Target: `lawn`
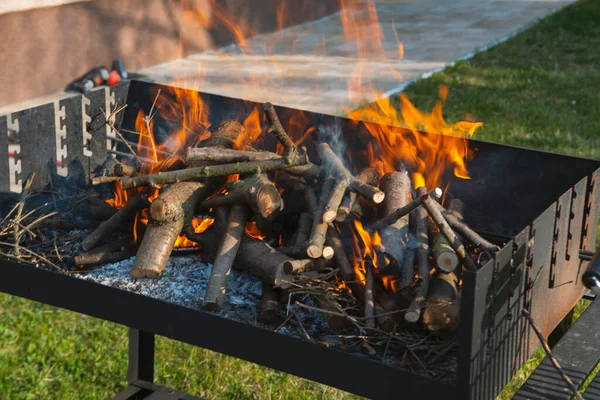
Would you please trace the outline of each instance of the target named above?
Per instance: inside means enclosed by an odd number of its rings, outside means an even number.
[[[410,86],[404,93],[421,109],[432,109],[440,85],[447,85],[451,92],[443,107],[446,117],[451,122],[466,118],[486,123],[476,134],[481,139],[600,159],[600,51],[600,2],[591,0],[579,2],[540,22],[530,29],[502,44]],[[125,387],[127,352],[127,328],[89,317],[5,295],[0,295],[0,398],[37,399],[106,398]],[[211,398],[256,399],[343,399],[354,398],[346,393],[245,362],[162,338],[157,338],[157,382],[197,395]],[[541,360],[542,354],[538,352],[501,397],[508,399],[527,373]]]

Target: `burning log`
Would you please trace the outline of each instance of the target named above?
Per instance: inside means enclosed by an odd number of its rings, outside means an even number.
[[[405,319],[409,322],[415,323],[420,319],[422,308],[424,307],[429,287],[430,276],[429,263],[429,257],[428,220],[427,210],[422,206],[416,209],[417,214],[416,219],[416,236],[418,245],[417,250],[417,257],[418,275],[420,282],[416,290],[415,295],[405,314]],[[417,197],[422,199],[428,197],[426,187],[421,187],[416,190]]]
[[[439,271],[431,280],[429,292],[427,299],[427,305],[423,312],[422,320],[424,325],[430,332],[439,333],[453,333],[457,328],[459,323],[460,309],[460,304],[458,296],[458,278],[454,272],[446,273]]]
[[[462,202],[457,199],[452,199],[450,204],[457,209],[453,210],[445,210],[438,202],[437,206],[446,220],[449,226],[455,230],[472,243],[486,253],[490,259],[494,257],[490,253],[498,252],[499,247],[488,241],[481,236],[462,221]]]
[[[383,176],[380,182],[380,186],[385,194],[385,200],[383,201],[381,209],[384,217],[389,215],[399,208],[403,207],[410,202],[411,182],[406,171],[402,172],[392,172]],[[396,260],[398,264],[402,263],[404,256],[405,244],[407,236],[409,232],[409,220],[408,216],[403,216],[387,227],[379,231],[381,241],[386,253]]]
[[[113,206],[101,199],[96,196],[89,196],[88,201],[90,208],[91,215],[96,219],[101,221],[105,221],[112,217],[118,210]]]
[[[148,207],[150,203],[148,199],[148,195],[144,193],[140,193],[135,196],[122,208],[118,211],[110,218],[99,225],[97,229],[90,234],[82,243],[82,247],[85,251],[89,251],[96,247],[109,235],[120,228],[124,224],[133,218],[138,211]]]
[[[204,302],[204,307],[212,311],[220,311],[227,286],[229,275],[241,243],[241,239],[244,234],[245,226],[248,219],[248,213],[245,205],[236,204],[232,206],[229,214],[226,232],[217,252],[211,271],[207,286]]]
[[[264,104],[263,108],[267,117],[270,121],[273,134],[274,134],[279,142],[283,145],[284,149],[284,157],[290,162],[296,158],[297,149],[295,145],[289,136],[288,136],[280,122],[276,112],[273,106],[270,102]]]
[[[247,151],[228,149],[217,149],[208,147],[202,148],[189,148],[186,157],[186,163],[201,162],[209,162],[217,164],[238,163],[238,162],[257,161],[277,160],[282,158],[279,154],[266,151]],[[308,162],[304,165],[285,168],[283,170],[291,174],[315,179],[321,177],[321,168],[314,164]]]
[[[374,230],[380,230],[390,225],[395,223],[398,219],[402,218],[407,215],[413,211],[421,205],[421,199],[418,197],[409,203],[402,207],[394,211],[387,216],[377,221],[370,226]],[[440,199],[443,193],[440,188],[436,188],[427,194],[434,199]]]
[[[374,328],[375,326],[375,319],[374,315],[375,311],[374,288],[374,273],[372,264],[370,262],[366,262],[365,265],[366,269],[366,273],[364,295],[364,310],[363,314],[365,323],[367,327]]]
[[[335,182],[333,178],[329,176],[322,185],[322,189],[317,207],[313,215],[313,224],[306,250],[307,255],[311,258],[318,258],[325,255],[324,252],[324,245],[326,240],[328,223],[323,222],[322,216]],[[333,256],[333,249],[327,251],[329,257]]]
[[[477,268],[467,252],[463,244],[448,224],[438,205],[436,205],[437,202],[427,195],[420,198],[423,205],[440,231],[446,238],[453,249],[460,258],[463,264],[469,271],[476,272]]]
[[[232,205],[241,203],[249,205],[253,210],[256,215],[264,219],[272,220],[283,208],[283,202],[277,189],[264,173],[257,173],[241,180],[235,181],[228,181],[227,186],[228,194],[223,196],[217,196],[204,201],[200,205],[200,209],[208,209],[228,205]]]
[[[357,192],[369,200],[377,204],[381,203],[384,199],[385,195],[381,190],[368,184],[363,182],[356,177],[355,178],[344,165],[343,161],[333,152],[327,143],[322,143],[318,146],[319,156],[324,164],[327,164],[331,173],[339,179],[343,179],[347,182],[349,190]]]
[[[258,316],[259,321],[265,324],[271,325],[275,325],[280,323],[282,318],[279,312],[278,294],[271,285],[267,283],[262,283],[262,293],[261,297],[259,317]]]
[[[327,201],[322,217],[323,222],[328,223],[333,222],[336,218],[338,214],[338,210],[343,198],[345,192],[347,188],[347,183],[343,180],[338,180],[335,184],[330,194],[329,200]]]
[[[134,176],[138,174],[138,170],[133,166],[128,165],[120,163],[116,165],[115,164],[114,171],[116,176],[124,177],[125,176]]]
[[[445,272],[451,272],[455,270],[459,262],[458,256],[444,235],[439,232],[433,223],[429,223],[429,234],[431,241],[432,254],[437,267],[439,269]]]
[[[152,203],[149,211],[150,217],[148,225],[130,273],[132,278],[137,279],[145,278],[152,279],[159,279],[165,266],[177,239],[187,221],[191,220],[197,203],[206,197],[212,187],[203,183],[195,182],[186,182],[186,183],[166,186]]]
[[[121,181],[123,189],[128,189],[143,186],[155,186],[163,184],[170,184],[180,182],[199,180],[216,177],[222,177],[235,174],[249,174],[287,168],[295,166],[306,165],[308,161],[305,155],[296,154],[292,160],[282,158],[271,160],[215,165],[204,166],[164,172],[160,172],[156,174],[144,175],[122,178]]]
[[[345,195],[339,207],[337,212],[336,221],[343,222],[348,216],[351,212],[357,197],[356,192],[348,191]],[[362,182],[373,186],[377,186],[380,178],[379,174],[376,169],[372,168],[365,168],[355,177]]]

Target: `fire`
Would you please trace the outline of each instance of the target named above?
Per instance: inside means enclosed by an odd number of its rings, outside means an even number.
[[[265,236],[262,232],[257,226],[255,221],[251,221],[253,222],[248,222],[245,227],[245,232],[249,237],[260,240],[264,240]]]
[[[114,197],[104,201],[117,209],[120,209],[126,205],[129,200],[128,192],[122,189],[121,182],[117,180],[114,185],[113,193]]]

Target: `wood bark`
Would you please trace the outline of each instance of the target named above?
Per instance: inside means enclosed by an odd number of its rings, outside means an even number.
[[[415,291],[415,295],[405,314],[405,318],[408,322],[415,323],[420,319],[423,307],[424,307],[429,287],[430,278],[429,259],[428,219],[428,215],[426,209],[422,206],[416,209],[416,237],[418,245],[417,250],[417,256],[418,276],[420,281]],[[422,198],[427,195],[427,190],[423,187],[417,188],[417,197]]]
[[[382,177],[380,183],[380,187],[385,194],[385,198],[380,209],[383,217],[390,215],[399,208],[403,207],[410,202],[411,186],[411,181],[406,172],[391,172]],[[404,257],[405,245],[409,231],[409,219],[407,214],[392,224],[380,230],[381,243],[388,255],[394,258],[399,265],[402,265]]]
[[[262,161],[251,161],[247,162],[217,165],[212,165],[201,167],[195,167],[179,170],[161,172],[154,174],[123,178],[121,179],[122,187],[126,189],[143,186],[152,186],[217,177],[222,177],[237,174],[249,174],[259,172],[265,172],[278,169],[283,169],[294,166],[305,165],[307,160],[305,155],[297,154],[294,158],[290,160],[284,158]]]
[[[132,257],[135,253],[135,246],[133,242],[133,238],[129,236],[117,240],[98,247],[87,253],[84,253],[74,257],[73,259],[76,265],[80,266],[89,265],[94,265],[120,261]]]
[[[283,208],[283,202],[278,190],[275,186],[264,173],[257,173],[236,181],[229,181],[227,185],[228,194],[223,196],[216,196],[204,201],[200,205],[200,209],[206,210],[212,208],[228,205],[241,204],[246,204],[251,207],[255,215],[260,218],[268,220],[273,220]]]
[[[374,274],[373,267],[370,262],[366,262],[366,273],[364,295],[364,311],[363,313],[365,325],[370,328],[375,328],[375,311],[374,288]]]
[[[122,208],[118,211],[110,218],[99,225],[97,229],[90,234],[82,243],[82,247],[85,251],[89,251],[96,247],[109,235],[120,228],[124,224],[132,220],[136,213],[149,206],[148,195],[144,193],[140,193],[135,196]]]
[[[253,161],[258,161],[275,160],[284,158],[276,153],[265,151],[247,151],[228,149],[218,149],[207,147],[202,148],[189,148],[186,157],[187,164],[194,162],[210,162],[216,164],[223,164]],[[308,162],[304,165],[285,168],[283,170],[288,173],[314,179],[319,178],[321,174],[321,168],[313,163]]]
[[[212,191],[212,185],[198,182],[185,182],[166,186],[152,203],[149,212],[149,221],[130,273],[133,279],[159,279],[162,274],[175,243],[185,224],[191,221],[197,203],[207,196]]]
[[[302,274],[308,272],[314,271],[318,271],[328,267],[332,264],[330,260],[323,258],[317,259],[309,259],[293,260],[286,262],[286,268],[291,269],[293,274]]]
[[[307,255],[311,258],[320,258],[323,254],[323,247],[325,243],[327,232],[327,223],[323,222],[322,216],[331,192],[336,181],[332,177],[328,177],[323,184],[317,208],[313,216],[313,223],[311,233],[306,251]]]
[[[371,225],[371,228],[375,230],[379,230],[384,228],[395,223],[399,219],[404,217],[409,214],[421,205],[421,199],[417,197],[404,206],[395,210],[385,217],[380,219]],[[441,198],[443,193],[441,189],[437,188],[428,193],[431,198],[437,199]]]
[[[352,175],[349,170],[345,167],[343,162],[331,149],[327,143],[321,143],[318,147],[320,157],[322,162],[330,172],[330,173],[338,178],[346,181],[348,185],[348,189],[356,192],[363,196],[367,199],[377,204],[381,203],[384,199],[385,195],[381,190],[360,180]]]
[[[467,252],[463,244],[448,224],[436,201],[427,195],[420,198],[423,205],[440,231],[446,238],[456,253],[467,270],[474,272],[477,272],[477,267]]]
[[[417,258],[417,249],[414,247],[407,247],[404,258],[402,266],[398,266],[399,270],[397,273],[399,277],[398,289],[400,290],[408,286],[413,282],[414,278],[415,266]]]
[[[331,192],[328,200],[325,207],[322,217],[323,222],[328,223],[333,222],[336,218],[338,214],[338,209],[342,201],[345,192],[347,188],[347,183],[343,180],[338,180],[335,184]]]
[[[266,115],[271,124],[271,126],[273,133],[279,142],[283,145],[284,149],[284,157],[290,160],[294,159],[297,149],[294,143],[288,135],[284,129],[281,123],[273,106],[270,102],[266,102],[263,107]]]
[[[336,217],[336,221],[343,222],[351,213],[355,203],[357,197],[357,193],[352,191],[347,191],[342,201],[342,202],[338,208],[338,212]],[[373,168],[365,168],[355,177],[362,182],[373,186],[377,186],[379,182],[380,176],[377,170]]]
[[[204,301],[204,307],[212,311],[219,311],[223,304],[227,287],[228,278],[239,248],[241,243],[241,239],[244,234],[245,226],[248,219],[248,214],[246,206],[241,204],[237,204],[232,206],[229,214],[227,226],[225,233],[217,252],[211,271],[207,285]]]
[[[438,269],[445,272],[451,272],[455,270],[459,263],[459,259],[454,250],[444,235],[439,232],[433,223],[429,223],[429,228],[431,248],[432,255]]]
[[[442,334],[451,334],[458,328],[460,313],[460,304],[458,294],[458,279],[455,273],[451,272],[450,273],[438,272],[431,280],[429,292],[427,298],[427,305],[423,312],[422,320],[425,327],[431,332]]]

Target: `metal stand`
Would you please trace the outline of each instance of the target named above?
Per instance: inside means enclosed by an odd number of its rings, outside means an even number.
[[[155,334],[131,328],[129,330],[129,351],[128,372],[127,377],[129,386],[123,391],[114,396],[112,400],[131,400],[150,399],[155,400],[159,399],[180,400],[202,400],[200,398],[157,385],[153,384],[154,374]]]

